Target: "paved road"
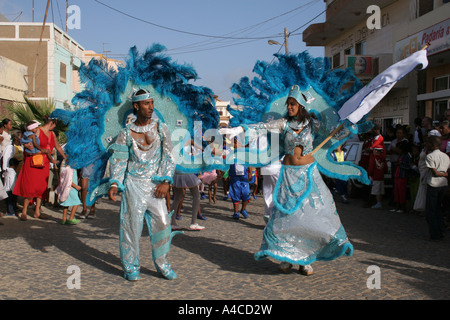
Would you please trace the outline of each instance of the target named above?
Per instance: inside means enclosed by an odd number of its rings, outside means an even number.
[[[202,222],[207,228],[201,232],[188,231],[174,238],[169,258],[179,278],[170,282],[157,275],[152,262],[150,245],[145,227],[141,245],[141,260],[142,270],[141,281],[129,282],[123,279],[120,265],[118,245],[118,218],[119,204],[102,198],[97,206],[97,218],[84,220],[77,226],[64,226],[59,224],[63,212],[48,206],[45,210],[52,219],[44,221],[31,218],[24,223],[15,217],[4,217],[0,220],[5,224],[0,227],[0,263],[2,270],[0,277],[0,299],[101,299],[224,300],[311,300],[369,300],[450,299],[450,237],[439,243],[427,241],[427,230],[424,217],[418,215],[391,213],[387,211],[362,208],[362,202],[354,199],[349,205],[337,203],[341,219],[355,248],[354,255],[329,262],[314,262],[315,275],[308,277],[302,276],[295,270],[287,274],[280,273],[277,268],[278,264],[274,260],[255,261],[252,254],[259,249],[263,228],[263,203],[261,197],[249,205],[250,218],[237,221],[231,219],[231,202],[219,200],[215,205],[209,205],[207,200],[202,200],[202,209],[208,220]],[[189,205],[190,197],[188,193],[181,226],[189,227]],[[67,281],[73,278],[80,273],[79,281]],[[68,288],[78,283],[81,288]],[[368,288],[368,283],[379,288]]]

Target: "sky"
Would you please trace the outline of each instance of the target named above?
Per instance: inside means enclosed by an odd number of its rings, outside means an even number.
[[[326,6],[324,0],[157,0],[69,0],[67,4],[79,6],[79,29],[68,29],[68,34],[87,50],[92,50],[112,58],[124,61],[130,48],[134,45],[141,52],[155,43],[160,43],[167,48],[165,53],[178,63],[192,65],[200,78],[191,84],[208,87],[223,101],[232,101],[236,96],[230,90],[233,83],[238,83],[242,76],[255,77],[251,70],[258,60],[273,62],[275,53],[285,53],[285,46],[268,44],[268,40],[274,40],[283,44],[285,27],[289,31],[288,45],[289,53],[297,53],[307,50],[313,57],[322,57],[324,53],[323,47],[307,47],[302,40],[302,33],[310,24],[324,22]],[[11,21],[18,22],[33,22],[33,1],[34,3],[34,22],[43,22],[47,0],[0,0],[0,13]],[[51,0],[46,22],[53,22],[65,31],[66,7],[66,0]],[[75,13],[70,11],[69,16],[74,22]]]

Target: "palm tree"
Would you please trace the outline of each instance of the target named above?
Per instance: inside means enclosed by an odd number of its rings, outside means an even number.
[[[6,106],[12,116],[13,126],[16,128],[20,129],[24,128],[29,121],[35,120],[43,124],[45,116],[49,116],[55,110],[56,106],[52,99],[42,100],[37,103],[25,97],[24,96],[25,104],[21,103],[15,102]],[[64,132],[67,130],[67,126],[59,120],[54,130],[60,132],[59,139],[61,141],[65,140]]]

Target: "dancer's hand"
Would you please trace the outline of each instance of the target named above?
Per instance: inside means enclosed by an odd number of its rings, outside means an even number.
[[[297,165],[306,165],[314,162],[315,160],[312,154],[307,154],[303,156],[298,157],[296,163],[297,161]]]
[[[224,135],[226,135],[227,138],[231,139],[240,134],[244,132],[244,130],[240,125],[239,127],[229,128],[220,128],[219,130],[219,134]]]
[[[167,193],[169,190],[169,185],[170,184],[163,182],[156,186],[154,194],[156,198],[165,198]]]
[[[109,199],[115,202],[116,200],[117,191],[117,187],[115,186],[111,186],[108,193]]]

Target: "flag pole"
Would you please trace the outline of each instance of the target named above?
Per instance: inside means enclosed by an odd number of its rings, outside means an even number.
[[[430,46],[431,45],[429,42],[420,50],[424,50]]]
[[[315,152],[316,152],[325,144],[338,132],[341,130],[345,122],[344,120],[337,128],[330,133],[328,137],[317,146],[311,153],[312,156]],[[430,46],[430,45],[429,41],[421,50],[424,50]]]
[[[316,152],[325,144],[338,132],[341,130],[345,122],[343,121],[339,126],[330,133],[328,137],[317,146],[311,153],[311,155],[312,155]]]

